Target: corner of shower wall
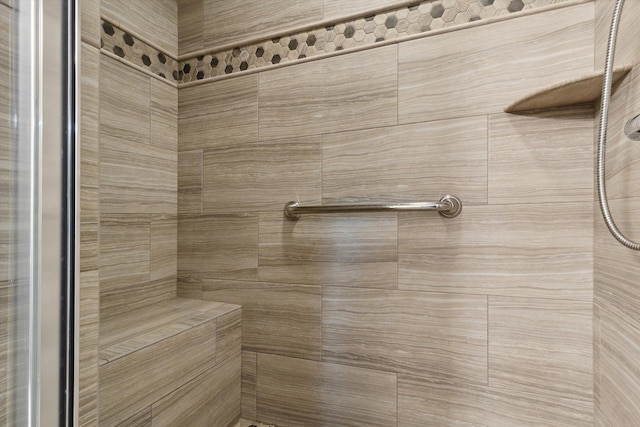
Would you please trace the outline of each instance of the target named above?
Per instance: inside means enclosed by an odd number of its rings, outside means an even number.
[[[610,235],[602,219],[596,203],[594,226],[594,382],[595,426],[627,426],[640,424],[640,376],[637,369],[637,362],[640,358],[640,289],[637,284],[640,273],[640,254],[622,246]],[[640,207],[640,192],[637,184],[640,178],[640,170],[637,166],[640,156],[640,147],[634,142],[625,137],[623,130],[625,122],[640,112],[640,45],[636,32],[640,25],[640,10],[634,1],[626,1],[622,13],[616,50],[615,65],[630,64],[634,67],[613,93],[610,104],[607,149],[607,190],[610,208],[618,226],[633,240],[640,240],[640,222],[636,213]],[[607,0],[596,0],[595,37],[596,69],[603,68],[613,9],[615,2]],[[598,111],[594,120],[596,127],[600,119]]]
[[[174,426],[177,422],[233,425],[240,415],[240,367],[241,308],[236,305],[197,301],[177,298],[178,162],[178,91],[172,70],[177,62],[177,4],[175,0],[157,1],[86,0],[81,5],[82,64],[81,177],[80,376],[80,425],[106,425],[156,422]]]

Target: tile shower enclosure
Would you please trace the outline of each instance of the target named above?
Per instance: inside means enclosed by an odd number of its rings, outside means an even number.
[[[610,399],[637,385],[611,381],[634,352],[615,354],[599,343],[620,338],[612,332],[633,321],[614,294],[602,291],[594,316],[594,265],[617,251],[595,232],[592,176],[594,109],[590,104],[513,116],[501,111],[510,102],[541,87],[593,71],[605,24],[593,17],[609,13],[604,1],[504,0],[410,2],[388,0],[343,2],[335,0],[226,2],[213,0],[106,1],[82,3],[83,70],[81,260],[81,424],[97,425],[99,416],[97,353],[100,341],[100,321],[176,296],[242,305],[242,417],[282,425],[542,425],[593,425],[594,416],[638,420],[633,401],[615,415]],[[465,204],[463,215],[453,220],[415,213],[309,217],[291,223],[282,217],[282,207],[290,200],[312,203],[434,200],[447,193],[457,194]],[[608,275],[626,275],[627,264],[621,260],[620,272],[601,273],[604,288]],[[619,333],[633,343],[634,327]],[[620,193],[619,204],[632,203]]]

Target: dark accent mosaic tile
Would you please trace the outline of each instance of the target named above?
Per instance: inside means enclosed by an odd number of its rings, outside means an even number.
[[[179,83],[183,78],[185,73],[179,72],[178,61],[172,58],[165,53],[158,50],[152,47],[123,30],[106,21],[102,21],[102,27],[101,48],[120,57],[129,62],[144,68],[164,79],[173,83]]]
[[[180,84],[244,72],[268,66],[290,63],[303,59],[323,56],[336,52],[359,48],[450,27],[559,3],[567,0],[428,0],[368,16],[262,41],[250,45],[236,46],[223,51],[215,51],[183,60],[179,64],[174,59],[142,42],[109,22],[103,21],[102,48],[142,67],[172,82]]]

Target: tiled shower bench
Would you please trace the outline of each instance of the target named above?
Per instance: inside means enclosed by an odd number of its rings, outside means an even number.
[[[177,298],[143,307],[108,319],[101,319],[100,332],[100,364],[99,368],[100,426],[152,426],[162,426],[233,425],[240,417],[241,325],[241,306],[229,304]]]

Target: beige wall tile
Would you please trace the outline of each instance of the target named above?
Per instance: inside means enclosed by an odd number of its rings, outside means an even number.
[[[90,45],[96,48],[100,48],[100,39],[101,35],[100,22],[100,2],[92,0],[81,0],[79,3],[79,8],[81,36],[81,41]]]
[[[625,314],[611,313],[604,309],[600,313],[600,341],[596,343],[600,349],[600,390],[598,414],[604,422],[597,425],[624,426],[637,425],[640,421],[640,405],[636,397],[640,391],[640,383],[637,371],[637,361],[640,356],[640,331],[636,317],[637,312],[632,309],[623,309]]]
[[[204,47],[209,48],[258,36],[270,35],[292,27],[311,23],[322,19],[322,0],[291,1],[287,0],[246,0],[241,3],[233,3],[222,0],[203,0],[204,6]]]
[[[10,243],[11,228],[15,226],[12,219],[12,200],[13,187],[12,176],[14,167],[13,162],[15,157],[11,143],[13,136],[13,105],[12,53],[11,38],[14,16],[13,10],[8,7],[0,7],[0,92],[2,96],[0,100],[0,210],[0,282],[6,282],[10,280],[9,265],[11,247]]]
[[[606,171],[607,183],[607,194],[609,199],[636,198],[640,197],[640,192],[634,184],[640,177],[636,165],[640,160],[640,148],[635,143],[627,138],[624,133],[624,127],[627,121],[639,113],[640,99],[640,70],[635,67],[612,96],[610,107],[609,122],[607,133]]]
[[[636,34],[636,30],[640,25],[640,10],[631,6],[629,3],[625,3],[621,17],[616,45],[616,56],[615,60],[616,64],[632,64],[637,63],[640,58],[640,47],[637,42]],[[595,0],[595,26],[596,24],[595,59],[596,69],[603,69],[605,61],[606,49],[611,23],[612,15],[615,2],[604,0]]]
[[[98,358],[99,336],[99,270],[80,272],[79,281],[79,342],[78,346],[79,368],[78,374],[79,390],[78,394],[79,416],[78,422],[80,426],[90,425],[97,422],[98,408]]]
[[[178,14],[178,51],[179,55],[187,54],[204,48],[203,42],[204,30],[203,26],[204,18],[203,0],[177,0]]]
[[[489,200],[491,204],[518,203],[535,203],[579,201],[591,201],[593,196],[593,110],[589,107],[555,110],[551,110],[523,115],[498,114],[490,117],[489,126]]]
[[[149,406],[137,414],[126,420],[120,424],[121,426],[134,427],[152,427],[152,416],[151,407]]]
[[[225,314],[218,316],[216,320],[217,324],[216,335],[216,364],[220,364],[227,359],[233,357],[240,359],[240,355],[243,335],[242,332],[243,309],[239,308]]]
[[[381,372],[365,369],[265,354],[258,354],[258,374],[257,381],[258,403],[258,418],[281,425],[306,427],[336,425],[345,426],[376,426],[387,427],[396,425],[396,375],[388,372]]]
[[[336,132],[397,124],[397,46],[388,46],[377,49],[330,58],[264,72],[259,74],[259,131],[261,140],[273,139],[325,133],[329,130]]]
[[[169,150],[158,148],[124,139],[111,137],[102,133],[100,145],[100,208],[102,213],[111,213],[116,214],[121,212],[163,214],[175,215],[177,211],[177,152]]]
[[[593,421],[592,302],[582,302],[557,300],[489,297],[489,383],[493,389],[526,400],[540,412],[547,414],[546,418],[555,420],[565,425],[590,425]]]
[[[119,313],[114,316],[101,316],[100,323],[100,344],[101,360],[109,359],[115,352],[110,348],[119,347],[123,343],[135,340],[151,331],[161,330],[166,324],[176,323],[190,315],[191,311],[179,310],[159,304],[152,304],[127,313]],[[122,352],[115,355],[122,356]]]
[[[180,151],[178,154],[178,215],[201,215],[203,202],[202,196],[203,186],[203,150],[192,150],[190,151]]]
[[[13,373],[10,367],[10,351],[11,343],[14,339],[12,336],[11,306],[12,290],[9,281],[1,281],[0,286],[0,365],[2,367],[2,373],[0,376],[0,422],[4,425],[10,425],[9,420],[12,419],[11,413],[12,407],[10,400],[12,389],[11,385]],[[90,408],[84,408],[85,412],[90,411]]]
[[[181,385],[188,382],[214,366],[215,360],[215,322],[213,321],[191,329],[104,365],[99,368],[100,384],[100,424],[106,426],[116,425],[155,402]]]
[[[168,277],[175,278],[177,275],[177,218],[174,216],[151,216],[150,223],[150,280],[157,280]]]
[[[150,81],[151,86],[150,93],[150,144],[157,147],[173,151],[177,151],[178,147],[178,89],[156,79],[151,78]]]
[[[218,301],[242,305],[243,309],[243,322],[242,337],[244,350],[283,355],[293,357],[319,360],[321,356],[321,314],[322,292],[320,287],[291,285],[222,281],[205,280],[203,284],[203,300]]]
[[[204,180],[203,207],[205,213],[230,213],[263,210],[281,210],[288,201],[297,200],[304,203],[317,204],[321,201],[322,166],[321,136],[294,139],[231,145],[204,150]]]
[[[350,15],[357,14],[381,8],[398,6],[409,3],[408,1],[404,0],[358,0],[347,2],[349,3],[339,0],[323,0],[324,9],[324,19],[338,19]]]
[[[399,123],[461,117],[500,112],[513,101],[536,89],[547,86],[552,83],[570,79],[593,70],[593,3],[556,10],[552,13],[537,14],[497,23],[410,41],[399,45]],[[558,32],[562,32],[563,36],[558,38]]]
[[[99,51],[86,44],[81,45],[81,83],[80,94],[81,98],[80,135],[80,265],[81,271],[90,271],[98,269],[99,225],[99,106]]]
[[[447,194],[453,194],[461,198],[465,204],[483,204],[487,202],[487,117],[474,117],[465,119],[398,126],[325,135],[323,143],[323,198],[325,203],[350,201],[359,202],[418,202],[435,201]],[[475,136],[470,138],[469,129],[473,129]]]
[[[240,352],[229,358],[182,387],[155,403],[152,408],[154,426],[176,427],[181,426],[188,427],[231,426],[240,418],[241,368]]]
[[[180,276],[179,274],[177,284],[177,296],[181,298],[191,298],[199,300],[203,299],[202,298],[202,279]]]
[[[117,294],[125,292],[129,286],[133,287],[144,284],[149,280],[150,268],[150,223],[148,215],[132,215],[128,214],[106,215],[101,216],[100,239],[100,282],[101,308],[111,298],[117,298]]]
[[[99,96],[100,118],[100,130],[101,134],[146,144],[150,144],[151,114],[150,102],[151,96],[150,77],[131,68],[120,62],[105,55],[100,55],[100,92]]]
[[[116,20],[124,27],[140,34],[172,55],[177,57],[178,49],[178,12],[176,0],[145,0],[133,2],[125,0],[101,0],[102,14]]]
[[[257,96],[258,80],[257,74],[183,88],[179,92],[179,149],[182,151],[248,142],[254,142],[258,140],[258,115]]]
[[[323,361],[327,361],[401,373],[427,375],[438,377],[455,377],[469,382],[486,383],[487,375],[487,301],[485,296],[473,296],[369,289],[327,288],[323,290],[322,312]]]
[[[447,380],[428,379],[401,374],[398,378],[398,427],[412,427],[416,426],[443,427],[455,426],[470,427],[489,427],[490,417],[487,416],[487,410],[491,404],[486,386],[458,383]]]
[[[414,214],[401,214],[399,222],[399,288],[442,292],[558,298],[591,301],[593,277],[593,217],[592,202],[560,204],[474,206],[466,207],[460,216],[452,219]]]
[[[258,258],[257,254],[258,242],[258,216],[242,214],[243,215],[222,215],[179,219],[178,248],[178,271],[180,277],[220,279],[257,280]]]
[[[265,214],[260,214],[259,241],[259,277],[261,281],[280,283],[295,283],[308,285],[395,288],[397,281],[397,215],[306,215],[297,221],[288,221],[281,213]]]
[[[633,324],[640,330],[640,319],[637,315],[640,311],[640,292],[637,279],[640,274],[640,252],[630,250],[619,244],[609,233],[599,212],[595,220],[595,286],[594,297],[597,304],[611,316]],[[617,225],[628,237],[636,241],[640,240],[640,223],[637,218],[637,213],[640,208],[640,199],[636,198],[619,200],[610,200],[609,205]],[[636,379],[640,384],[640,373]]]
[[[257,420],[256,401],[256,391],[257,369],[257,352],[242,351],[241,389],[242,411],[242,418],[250,420]]]

